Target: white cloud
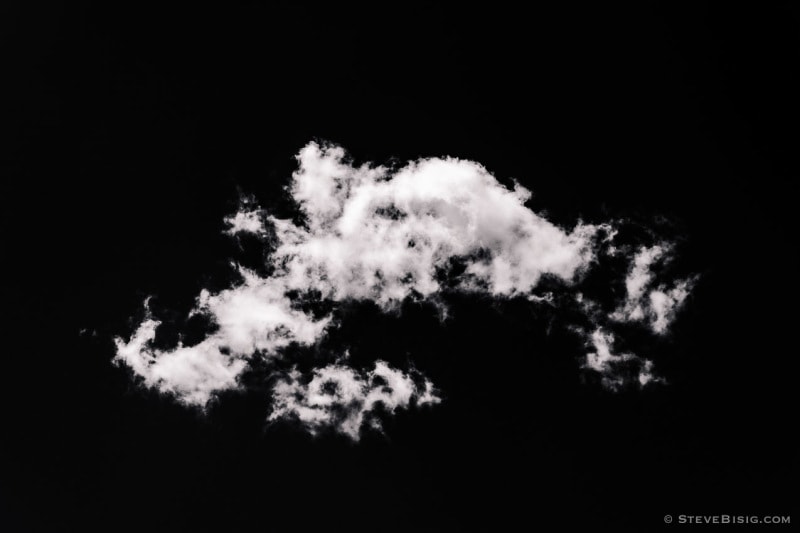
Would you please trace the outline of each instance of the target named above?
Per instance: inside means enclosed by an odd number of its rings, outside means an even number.
[[[237,355],[245,357],[258,353],[270,356],[293,342],[306,345],[313,344],[321,335],[329,322],[328,318],[317,320],[302,311],[292,307],[292,301],[285,295],[285,287],[280,278],[261,278],[256,274],[245,269],[239,269],[245,281],[238,286],[213,295],[204,290],[200,295],[196,312],[205,313],[213,318],[219,329],[213,336],[222,347]]]
[[[268,361],[279,356],[288,345],[314,345],[331,326],[330,318],[317,318],[299,308],[289,295],[318,298],[334,304],[350,300],[369,300],[388,311],[411,295],[441,304],[443,276],[450,290],[477,292],[500,298],[519,296],[556,307],[558,299],[550,292],[534,292],[544,275],[559,279],[566,285],[578,284],[597,259],[596,250],[603,246],[608,256],[629,249],[611,246],[618,230],[611,224],[577,224],[573,229],[560,228],[524,206],[531,193],[517,183],[512,190],[502,185],[479,163],[451,158],[422,159],[395,170],[379,166],[352,166],[341,148],[310,143],[297,156],[299,167],[287,189],[300,211],[302,223],[269,216],[246,198],[238,213],[225,219],[226,233],[266,234],[265,222],[275,234],[275,248],[268,258],[271,274],[268,278],[240,268],[242,282],[218,293],[201,292],[194,312],[206,315],[217,328],[197,345],[162,349],[153,344],[158,321],[148,317],[126,342],[118,338],[116,360],[127,364],[147,385],[172,394],[185,404],[205,405],[215,392],[238,387],[239,377],[254,358]],[[388,410],[439,401],[429,381],[419,386],[407,375],[380,362],[367,374],[338,363],[316,369],[310,377],[294,372],[275,386],[273,418],[294,417],[314,431],[329,426],[355,439],[365,422],[376,420],[371,414],[379,402]],[[604,321],[590,338],[595,351],[587,357],[586,367],[601,374],[606,385],[613,388],[626,384],[628,368],[638,368],[637,381],[643,385],[654,380],[650,363],[631,354],[613,355],[610,322],[646,320],[655,333],[663,334],[691,288],[690,279],[669,285],[655,285],[652,268],[669,250],[668,244],[639,248],[626,279],[626,299],[611,316],[599,317],[596,304],[586,299],[579,301],[583,314],[593,322]],[[324,383],[336,383],[335,393],[323,388]],[[458,277],[449,272],[455,263],[461,267]],[[384,379],[389,389],[375,384]]]
[[[672,287],[662,284],[654,288],[654,278],[653,267],[660,261],[669,260],[670,245],[662,244],[650,247],[641,247],[634,257],[631,267],[626,278],[626,301],[609,317],[613,320],[620,322],[647,322],[654,333],[662,334],[666,332],[695,282],[697,278],[692,278],[675,281]]]
[[[374,369],[368,372],[360,372],[341,364],[334,364],[315,369],[310,379],[306,379],[297,370],[293,370],[273,388],[273,411],[268,420],[289,419],[300,421],[312,435],[325,428],[332,429],[357,440],[365,423],[376,429],[381,430],[380,420],[376,415],[376,409],[380,404],[389,414],[400,408],[406,408],[413,404],[418,406],[438,403],[440,399],[435,392],[432,383],[426,379],[420,387],[409,375],[390,367],[384,361],[375,361]]]
[[[649,292],[649,306],[652,312],[652,317],[651,326],[655,332],[660,334],[666,332],[669,326],[672,322],[676,313],[683,304],[691,289],[694,283],[694,278],[687,280],[681,280],[676,282],[675,286],[669,289],[663,287]]]
[[[589,343],[594,350],[586,355],[584,367],[599,374],[603,386],[611,390],[617,390],[635,383],[642,387],[652,382],[661,381],[652,372],[652,362],[630,353],[614,354],[613,349],[615,338],[613,333],[604,331],[600,327],[592,332],[589,338]]]
[[[143,378],[146,385],[157,388],[163,392],[174,394],[179,400],[187,404],[205,405],[215,391],[236,388],[236,378],[246,365],[246,360],[221,353],[219,345],[210,338],[195,346],[187,347],[179,345],[175,350],[164,351],[153,348],[152,344],[159,321],[148,319],[143,322],[127,343],[116,338],[117,351],[116,360],[130,366],[134,372]]]
[[[224,221],[229,228],[224,232],[230,235],[241,233],[263,234],[265,230],[261,217],[261,212],[258,210],[242,210],[231,216],[225,218]]]
[[[505,188],[478,163],[454,159],[428,159],[413,163],[394,173],[383,167],[352,167],[343,162],[344,152],[339,148],[323,148],[312,142],[299,155],[300,168],[293,176],[291,191],[306,219],[307,227],[272,218],[280,244],[273,257],[281,266],[287,287],[302,290],[315,289],[331,300],[368,299],[389,307],[415,292],[425,297],[441,290],[436,274],[454,259],[465,262],[466,271],[458,283],[463,290],[482,290],[501,297],[529,293],[545,273],[570,281],[591,262],[595,226],[579,225],[571,232],[564,231],[523,206],[531,192],[518,185],[512,190]]]
[[[116,338],[117,352],[115,359],[130,366],[148,385],[173,394],[181,401],[188,404],[205,405],[215,391],[237,388],[237,378],[246,367],[249,359],[254,356],[274,357],[283,348],[294,342],[307,345],[315,343],[328,323],[328,319],[315,320],[310,316],[293,308],[290,300],[284,295],[282,286],[271,278],[263,279],[242,268],[243,284],[213,295],[204,290],[193,313],[204,313],[213,320],[218,329],[196,346],[183,346],[180,342],[174,350],[156,349],[152,344],[159,322],[150,318],[143,321],[128,342]]]

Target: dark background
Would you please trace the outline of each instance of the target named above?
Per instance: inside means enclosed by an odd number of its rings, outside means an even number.
[[[647,531],[663,528],[663,514],[791,514],[797,462],[795,387],[797,294],[796,203],[800,14],[795,6],[645,3],[600,8],[571,4],[559,10],[408,6],[356,9],[234,2],[147,7],[140,3],[22,5],[4,2],[0,11],[2,89],[0,108],[0,185],[3,281],[0,460],[0,528],[4,531],[508,531],[592,526]],[[480,161],[504,183],[516,178],[534,191],[533,206],[563,224],[621,216],[644,221],[665,217],[673,237],[685,241],[681,265],[703,277],[657,361],[670,386],[611,395],[583,382],[567,340],[547,338],[536,310],[517,302],[452,301],[458,319],[441,326],[431,308],[410,306],[398,321],[367,307],[353,308],[341,334],[357,357],[412,361],[441,388],[446,401],[435,408],[386,418],[385,435],[368,433],[358,445],[331,434],[313,439],[290,425],[263,426],[269,409],[263,391],[225,395],[205,416],[135,386],[126,370],[111,365],[113,335],[129,335],[149,294],[160,312],[187,310],[200,287],[225,283],[226,264],[241,251],[219,233],[242,191],[276,212],[288,209],[284,191],[298,149],[314,138],[340,143],[360,162],[451,155]]]

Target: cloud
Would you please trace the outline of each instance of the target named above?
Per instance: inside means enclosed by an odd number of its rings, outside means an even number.
[[[287,189],[300,214],[294,220],[272,217],[247,198],[238,213],[224,219],[227,234],[269,235],[268,277],[239,267],[240,282],[215,294],[202,290],[192,313],[205,315],[216,328],[195,346],[155,347],[158,321],[148,316],[127,341],[117,338],[116,360],[127,365],[149,386],[171,394],[186,404],[203,406],[219,391],[238,388],[241,376],[255,359],[270,364],[282,359],[289,346],[312,346],[336,325],[330,316],[317,316],[301,307],[301,301],[324,303],[329,310],[353,301],[372,301],[385,310],[396,309],[407,297],[441,303],[450,292],[478,293],[498,299],[520,297],[556,308],[560,301],[550,289],[543,296],[534,292],[544,278],[556,281],[564,291],[577,286],[600,259],[598,249],[611,258],[631,248],[611,245],[619,229],[612,223],[587,224],[579,222],[569,229],[557,226],[524,205],[532,193],[519,184],[506,188],[479,163],[452,158],[419,159],[400,168],[351,164],[342,148],[310,143],[297,154],[298,167]],[[312,433],[328,426],[356,440],[364,424],[380,426],[375,413],[437,402],[432,383],[391,368],[379,360],[370,372],[356,370],[340,359],[303,375],[296,369],[274,384],[270,420],[289,419],[303,423]],[[602,383],[610,389],[628,385],[631,368],[637,368],[635,381],[642,385],[655,381],[650,363],[631,354],[613,355],[613,324],[645,320],[654,332],[663,335],[691,288],[692,280],[656,285],[652,268],[670,249],[668,243],[638,249],[626,278],[626,298],[609,314],[600,313],[598,304],[585,298],[580,311],[593,328],[580,329],[593,349],[584,367],[602,376]]]
[[[379,405],[390,414],[399,408],[406,408],[413,403],[418,406],[435,404],[440,402],[431,382],[425,378],[420,385],[409,375],[392,368],[385,362],[377,360],[372,371],[362,372],[341,364],[333,364],[315,369],[309,380],[295,369],[290,372],[273,388],[273,410],[269,420],[289,418],[299,421],[310,433],[315,434],[325,428],[332,429],[348,436],[355,440],[359,439],[362,427],[367,423],[374,429],[381,429],[381,422],[374,414]]]
[[[324,148],[312,142],[299,153],[300,169],[294,173],[290,190],[304,217],[304,224],[271,218],[280,244],[273,256],[289,289],[315,290],[332,300],[369,299],[389,308],[414,293],[426,298],[442,290],[438,276],[455,260],[464,264],[464,274],[458,278],[458,287],[464,290],[481,290],[498,297],[529,293],[546,273],[570,282],[592,259],[592,238],[598,227],[580,224],[568,233],[523,206],[531,193],[520,185],[509,191],[477,163],[455,159],[428,159],[409,164],[395,173],[383,167],[354,168],[344,162],[341,148]]]
[[[320,337],[329,322],[328,318],[316,320],[310,315],[296,308],[287,295],[285,286],[280,278],[262,278],[247,269],[239,269],[244,279],[240,285],[213,295],[204,290],[200,295],[195,313],[201,313],[212,317],[219,328],[212,336],[221,347],[235,355],[245,357],[256,354],[271,356],[292,343],[307,345],[312,344]]]
[[[141,323],[128,342],[116,338],[117,360],[126,364],[138,375],[142,377],[146,385],[174,395],[184,403],[203,405],[207,403],[213,393],[220,390],[237,388],[236,378],[246,366],[246,360],[224,354],[212,338],[190,347],[179,346],[172,351],[163,351],[153,348],[151,344],[155,337],[158,321],[148,319]]]
[[[141,323],[127,343],[118,337],[115,341],[117,348],[116,360],[125,363],[150,386],[172,394],[184,404],[205,405],[215,391],[237,388],[237,379],[253,356],[275,357],[281,349],[293,343],[304,345],[313,344],[322,335],[329,319],[314,320],[311,316],[292,308],[292,303],[284,294],[283,286],[273,278],[261,278],[249,271],[240,269],[243,280],[241,284],[213,295],[203,290],[192,313],[200,313],[212,318],[217,329],[198,345],[185,346],[180,343],[173,350],[163,350],[152,346],[160,321],[149,318]]]
[[[653,267],[659,263],[669,260],[670,245],[663,244],[650,247],[641,247],[633,259],[631,267],[626,278],[626,300],[610,317],[617,322],[646,322],[654,333],[662,334],[666,332],[696,281],[696,277],[674,281],[671,287],[661,284],[654,288],[654,278]]]
[[[663,381],[652,374],[653,362],[630,353],[615,354],[612,352],[615,340],[614,334],[598,328],[589,334],[590,346],[595,350],[586,354],[586,361],[583,367],[594,372],[600,376],[601,384],[608,389],[615,391],[633,384],[643,387],[651,382]]]
[[[242,210],[231,216],[225,218],[224,221],[228,228],[225,232],[230,235],[234,235],[240,233],[249,233],[259,235],[264,233],[265,229],[261,218],[261,214],[259,210],[252,210],[248,211]]]

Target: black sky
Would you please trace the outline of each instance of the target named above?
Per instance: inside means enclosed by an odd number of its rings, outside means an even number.
[[[391,7],[359,9],[229,1],[218,6],[111,4],[2,5],[0,16],[3,92],[0,102],[0,191],[4,271],[0,528],[4,531],[456,531],[559,530],[574,525],[651,531],[663,528],[663,514],[791,514],[797,461],[795,346],[797,310],[796,195],[800,12],[790,5],[635,4],[615,7],[571,5],[558,9]],[[410,307],[398,322],[367,307],[354,309],[347,334],[360,353],[412,359],[442,388],[446,402],[431,410],[400,413],[356,445],[332,434],[313,439],[290,425],[263,427],[269,407],[259,393],[225,396],[206,417],[137,387],[124,370],[111,365],[113,335],[129,335],[147,294],[163,309],[187,309],[200,287],[214,284],[238,249],[221,234],[223,216],[235,210],[239,191],[257,196],[266,208],[288,210],[284,191],[298,149],[314,138],[339,143],[359,162],[450,155],[480,161],[505,184],[516,178],[535,193],[532,205],[560,223],[620,216],[659,223],[683,241],[682,267],[703,277],[658,359],[670,386],[614,395],[581,383],[576,362],[559,352],[563,339],[548,339],[524,305],[493,306],[467,299],[452,303],[460,319],[443,328],[431,309]]]

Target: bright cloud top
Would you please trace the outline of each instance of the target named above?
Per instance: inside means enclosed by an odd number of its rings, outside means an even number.
[[[611,224],[578,224],[570,230],[556,226],[524,206],[531,193],[518,184],[511,190],[499,183],[481,164],[457,159],[422,159],[395,170],[380,166],[352,166],[346,159],[344,149],[310,143],[297,156],[299,166],[288,189],[302,216],[301,223],[269,216],[248,203],[226,221],[228,234],[274,235],[274,248],[268,259],[271,273],[267,278],[241,268],[242,283],[216,294],[203,290],[193,312],[207,316],[218,328],[197,345],[164,350],[153,347],[158,320],[146,318],[127,342],[117,338],[117,360],[126,364],[150,386],[172,394],[184,403],[203,406],[219,391],[238,387],[239,377],[255,358],[270,363],[290,345],[310,346],[320,340],[333,325],[330,318],[316,318],[299,308],[297,296],[338,304],[353,300],[369,300],[388,311],[408,297],[438,300],[445,291],[476,292],[499,298],[520,296],[542,302],[533,292],[544,275],[560,280],[565,288],[578,283],[597,260],[597,248],[610,245],[616,230]],[[370,372],[349,367],[340,361],[303,374],[295,370],[274,382],[271,420],[289,418],[301,422],[312,433],[328,427],[356,439],[365,424],[380,425],[374,409],[382,404],[384,413],[439,401],[430,382],[413,378],[379,360]],[[617,322],[646,321],[655,333],[664,333],[691,288],[691,282],[654,286],[651,266],[669,250],[665,246],[640,249],[633,259],[626,280],[627,297],[611,315],[585,312],[595,333],[583,333],[594,352],[588,353],[584,368],[602,375],[604,385],[613,390],[633,382],[642,386],[654,380],[650,362],[631,354],[612,355],[613,335],[602,331]],[[633,373],[616,371],[621,367],[640,369]]]
[[[344,151],[340,148],[325,149],[311,143],[299,153],[300,170],[294,174],[291,191],[305,216],[306,227],[272,218],[280,244],[272,258],[281,268],[288,289],[317,290],[330,300],[369,299],[387,307],[415,293],[425,298],[441,290],[437,276],[454,258],[465,262],[466,271],[459,281],[461,288],[505,296],[528,293],[545,273],[569,280],[592,259],[591,243],[597,227],[582,225],[567,233],[523,206],[531,193],[518,184],[513,191],[506,189],[479,164],[455,159],[430,159],[411,164],[394,174],[384,167],[352,167],[343,161]]]

